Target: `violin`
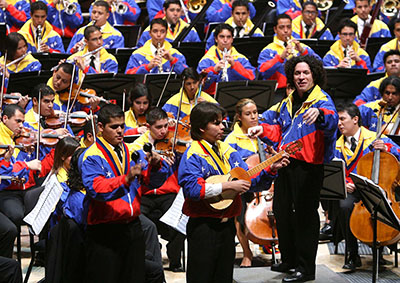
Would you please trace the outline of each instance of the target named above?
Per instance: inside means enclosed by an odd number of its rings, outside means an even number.
[[[0,182],[1,184],[1,180],[9,180],[13,183],[19,184],[23,184],[27,181],[26,180],[25,178],[21,178],[17,176],[10,176],[0,175]]]
[[[74,84],[72,87],[71,95],[71,99],[75,99],[76,96],[76,99],[83,105],[88,105],[89,103],[89,99],[92,97],[97,97],[97,92],[93,89],[80,89],[78,84]],[[69,90],[65,90],[64,92],[59,93],[59,97],[61,101],[68,101],[69,94]],[[101,102],[110,103],[109,101],[104,99],[105,98],[100,97]]]
[[[155,141],[154,147],[156,152],[162,155],[169,156],[173,155],[173,148],[174,132],[170,131],[169,131],[164,139]],[[189,137],[191,136],[186,136],[186,138],[182,138],[180,137],[176,139],[175,146],[174,150],[179,153],[183,154],[188,146],[192,141],[193,140]]]
[[[7,94],[4,94],[3,99],[4,99],[3,102],[5,104],[17,104],[20,100],[22,98],[22,94],[17,92],[13,93]],[[31,100],[30,96],[28,99],[29,100]]]
[[[65,116],[66,116],[65,112],[61,111],[57,110],[59,111],[54,111],[53,115],[50,116],[45,119],[46,126],[52,129],[57,129],[61,127],[62,127],[65,122]],[[89,116],[86,112],[82,111],[77,111],[70,114],[69,113],[68,120],[68,124],[79,127],[83,126],[87,121],[89,117]]]
[[[147,122],[146,119],[145,115],[139,115],[136,120],[137,122],[138,127],[140,127],[145,126]]]
[[[14,142],[15,142],[17,146],[22,146],[25,148],[29,148],[34,147],[37,143],[37,132],[29,128],[23,128],[22,132],[17,136],[14,137]],[[58,142],[59,140],[59,136],[54,129],[46,129],[41,131],[40,137],[40,144],[51,147],[55,146]]]

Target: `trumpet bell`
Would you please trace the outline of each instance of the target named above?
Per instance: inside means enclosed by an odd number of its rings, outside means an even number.
[[[70,3],[66,6],[65,10],[66,14],[71,15],[75,14],[77,10],[77,8],[76,4],[72,3]]]
[[[333,0],[318,0],[316,1],[315,1],[317,5],[318,10],[321,11],[326,11],[330,9],[333,5]]]
[[[207,1],[205,0],[189,0],[188,5],[188,10],[192,13],[199,13],[204,6],[205,6]]]
[[[383,2],[381,7],[381,11],[384,15],[388,17],[392,17],[396,14],[400,7],[400,2],[396,0],[387,0]]]
[[[128,10],[128,6],[122,2],[118,2],[116,6],[116,12],[121,15],[126,13]]]

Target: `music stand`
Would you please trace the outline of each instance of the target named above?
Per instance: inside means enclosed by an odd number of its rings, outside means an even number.
[[[40,61],[41,65],[42,65],[41,70],[51,70],[53,67],[58,65],[60,60],[67,59],[70,55],[71,54],[55,53],[32,53],[32,56],[38,60]]]
[[[6,29],[7,31],[6,24],[4,23],[0,23],[0,52],[4,54],[5,52],[5,48],[6,48],[5,44],[6,34]]]
[[[191,67],[196,68],[199,62],[204,55],[205,53],[205,47],[206,43],[204,42],[179,42],[177,47],[176,49],[183,54],[186,60],[187,65]]]
[[[323,58],[330,49],[330,48],[335,41],[336,40],[322,40],[314,38],[310,39],[299,39],[300,42],[308,46],[309,47],[322,58]]]
[[[121,73],[125,73],[126,67],[132,54],[137,48],[118,48],[117,50],[116,48],[115,54],[114,56],[116,57],[118,64],[118,72]]]
[[[10,74],[9,81],[7,89],[7,92],[11,93],[12,92],[18,92],[24,95],[30,95],[33,89],[33,87],[41,83],[45,83],[46,84],[49,79],[52,75],[52,72],[48,71],[35,71],[33,72],[26,72],[14,73]]]
[[[127,47],[134,47],[136,46],[139,39],[139,37],[141,33],[141,26],[139,25],[124,25],[116,24],[115,23],[114,28],[118,29],[122,34],[124,38],[124,46]]]
[[[164,73],[162,74],[146,74],[144,77],[144,81],[153,99],[153,105],[156,105],[158,101],[165,83],[169,73]],[[168,99],[175,94],[178,93],[181,87],[181,81],[174,72],[172,74],[166,88],[162,99],[159,106],[163,106]]]
[[[275,80],[268,80],[266,81],[243,81],[221,82],[217,83],[216,90],[215,99],[219,102],[221,106],[225,108],[230,118],[234,118],[236,104],[240,99],[245,98],[249,98],[254,100],[257,106],[259,113],[262,113],[270,107],[272,103],[272,97],[276,89],[277,83]]]
[[[211,33],[216,27],[217,26],[221,23],[219,22],[211,22],[210,24],[209,22],[208,28],[205,35],[204,40],[204,42],[206,42],[211,34]]]
[[[354,183],[360,195],[360,197],[364,205],[371,215],[371,218],[373,221],[373,273],[372,282],[375,283],[377,278],[378,270],[378,257],[377,228],[377,222],[378,220],[387,225],[399,231],[400,231],[400,222],[398,218],[392,209],[385,195],[385,191],[377,185],[370,180],[362,176],[350,172],[350,176]]]
[[[347,195],[347,191],[345,187],[346,180],[345,177],[345,164],[343,160],[339,159],[333,159],[330,163],[324,164],[324,175],[323,186],[320,193],[320,198],[328,200],[337,200],[346,199]]]
[[[258,66],[257,60],[260,53],[267,45],[273,41],[273,37],[247,37],[245,38],[235,38],[233,42],[233,46],[237,49],[238,52],[246,56],[247,58],[254,67]]]
[[[369,83],[385,76],[385,72],[372,72],[374,73],[369,73],[367,76],[367,84],[369,84]]]
[[[373,62],[376,55],[380,49],[382,45],[386,43],[391,40],[393,39],[389,37],[383,37],[385,38],[379,37],[381,38],[367,38],[366,47],[366,51],[369,55],[371,62]]]

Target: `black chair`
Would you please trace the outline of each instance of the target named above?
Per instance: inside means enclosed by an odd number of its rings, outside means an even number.
[[[117,24],[113,26],[120,31],[124,37],[125,47],[135,47],[138,41],[142,30],[140,25],[133,25],[135,26],[129,25],[117,25]]]

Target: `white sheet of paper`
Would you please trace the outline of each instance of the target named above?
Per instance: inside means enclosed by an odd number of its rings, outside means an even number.
[[[186,225],[188,221],[189,217],[187,215],[183,214],[182,209],[184,202],[184,197],[182,188],[181,188],[176,197],[173,203],[166,213],[160,218],[160,221],[172,227],[183,234],[186,235]]]

